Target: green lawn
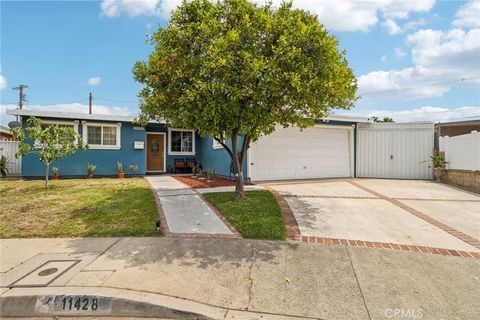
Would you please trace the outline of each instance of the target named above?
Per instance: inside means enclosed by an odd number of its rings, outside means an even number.
[[[25,237],[72,237],[95,236],[156,236],[162,234],[155,231],[155,222],[158,217],[155,200],[147,182],[142,178],[122,179],[70,179],[50,181],[50,186],[48,190],[44,189],[44,180],[23,181],[4,180],[0,181],[0,238]]]
[[[280,208],[275,198],[269,191],[246,191],[247,200],[242,202],[234,201],[234,192],[227,192],[205,193],[204,196],[213,206],[219,210],[244,238],[251,239],[282,240],[286,240],[286,231]]]

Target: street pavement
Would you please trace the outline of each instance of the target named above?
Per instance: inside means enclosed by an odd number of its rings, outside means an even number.
[[[72,294],[83,295],[96,294],[110,297],[114,300],[111,316],[154,316],[166,318],[200,319],[325,319],[394,319],[396,314],[424,319],[480,319],[480,259],[378,249],[292,242],[258,241],[235,239],[191,238],[146,238],[0,239],[0,288],[3,316],[32,316],[38,296]],[[79,261],[65,271],[60,264],[58,275],[38,276],[42,266],[60,263],[66,264],[70,261]]]

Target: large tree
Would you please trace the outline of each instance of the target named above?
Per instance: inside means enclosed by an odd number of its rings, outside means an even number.
[[[137,62],[133,70],[135,79],[144,85],[139,94],[141,101],[141,119],[165,119],[170,126],[195,129],[201,136],[213,136],[224,148],[231,158],[236,178],[236,200],[245,200],[242,166],[249,145],[264,135],[272,133],[276,126],[305,128],[314,124],[316,119],[325,117],[331,108],[350,109],[356,99],[357,83],[352,71],[348,66],[344,51],[338,51],[338,40],[325,29],[316,16],[306,11],[292,8],[292,3],[283,3],[277,9],[269,4],[260,6],[245,0],[226,0],[213,3],[207,0],[195,0],[183,2],[172,14],[171,20],[166,27],[160,27],[151,38],[154,49],[147,62]],[[224,144],[226,139],[231,139],[231,145]]]

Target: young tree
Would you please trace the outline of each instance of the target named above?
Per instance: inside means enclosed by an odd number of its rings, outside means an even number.
[[[245,200],[242,166],[249,145],[264,135],[272,133],[276,126],[305,128],[314,124],[315,120],[327,116],[330,108],[350,109],[356,99],[357,81],[348,65],[344,51],[338,51],[338,40],[325,29],[314,14],[301,10],[292,10],[292,3],[283,3],[276,9],[270,4],[259,6],[244,0],[226,0],[213,3],[207,0],[184,1],[173,13],[169,24],[155,32],[151,39],[154,49],[147,62],[137,62],[133,69],[135,79],[144,85],[139,94],[141,101],[141,114],[139,119],[165,119],[170,126],[195,129],[201,136],[213,136],[224,148],[231,158],[236,178],[236,200]],[[231,139],[231,148],[224,143],[224,139]]]
[[[19,146],[19,150],[15,156],[17,157],[26,155],[29,153],[37,153],[41,162],[45,164],[45,188],[48,188],[48,184],[49,166],[53,161],[75,153],[79,149],[87,149],[82,140],[74,130],[73,128],[67,126],[53,125],[42,126],[41,120],[31,116],[27,121],[27,126],[25,129],[18,127],[12,129],[13,136],[16,140],[20,141]]]

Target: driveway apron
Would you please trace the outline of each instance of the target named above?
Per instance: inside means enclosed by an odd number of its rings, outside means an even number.
[[[205,202],[199,194],[191,188],[181,183],[170,176],[148,176],[147,179],[157,194],[160,201],[169,231],[172,235],[179,234],[198,234],[235,235],[209,206]]]

